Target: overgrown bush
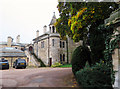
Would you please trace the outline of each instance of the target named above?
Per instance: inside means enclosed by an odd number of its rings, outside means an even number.
[[[59,62],[55,62],[57,63],[53,63],[55,64],[50,67],[58,67],[62,65],[62,64],[59,63]]]
[[[99,62],[101,63],[96,63],[96,65],[94,65],[91,67],[87,65],[88,66],[84,66],[86,67],[82,69],[77,72],[76,73],[76,79],[79,85],[83,87],[87,87],[84,89],[90,89],[88,88],[93,89],[113,89],[112,86],[112,85],[114,82],[114,72],[111,73],[111,70],[109,66],[104,63],[104,61]]]
[[[77,47],[73,53],[72,58],[71,65],[72,63],[72,70],[74,74],[74,76],[76,72],[83,68],[84,68],[85,64],[87,60],[90,62],[90,52],[88,48],[89,47],[80,46],[78,47]]]

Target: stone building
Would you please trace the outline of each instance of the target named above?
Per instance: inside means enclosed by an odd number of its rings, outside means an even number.
[[[19,58],[24,59],[27,61],[27,57],[24,52],[18,49],[11,47],[3,47],[5,48],[0,48],[0,58],[4,58],[9,61],[9,65],[12,67],[13,66],[13,62],[17,59]]]
[[[16,42],[13,42],[13,38],[10,36],[8,36],[7,41],[8,42],[0,42],[0,48],[8,47],[12,47],[23,51],[25,50],[25,44],[21,43],[20,42],[20,36],[19,34],[16,38]]]
[[[20,43],[20,36],[19,34],[16,38],[16,42],[13,42],[13,38],[9,36],[8,35],[7,42],[0,42],[0,58],[4,58],[9,61],[10,66],[12,67],[14,61],[19,58],[24,59],[27,61],[27,57],[24,51],[25,49],[25,45],[27,44]]]
[[[34,52],[38,58],[40,58],[45,64],[50,66],[55,63],[58,62],[59,62],[63,63],[68,62],[70,63],[71,59],[71,56],[73,51],[77,46],[81,45],[82,42],[81,41],[77,43],[74,43],[73,40],[71,40],[68,36],[67,38],[68,42],[65,41],[67,40],[62,40],[60,37],[59,33],[57,33],[56,28],[54,25],[55,21],[56,23],[56,19],[55,12],[54,14],[51,21],[49,25],[49,31],[47,31],[47,28],[46,24],[43,28],[43,32],[44,32],[43,34],[39,36],[39,32],[37,29],[36,33],[36,37],[37,38],[33,39],[34,43],[33,50],[34,48]]]

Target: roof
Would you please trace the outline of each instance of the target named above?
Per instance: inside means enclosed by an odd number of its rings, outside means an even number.
[[[10,45],[15,46],[21,46],[22,47],[26,45],[22,43],[18,43],[12,42],[12,44]],[[0,45],[7,45],[7,42],[0,42]]]
[[[22,53],[24,51],[21,51],[21,50],[10,47],[3,47],[5,48],[0,48],[0,53],[3,52],[16,53]]]
[[[56,20],[55,11],[51,21],[49,25],[54,25],[55,22],[56,24]]]
[[[25,53],[0,53],[0,57],[26,57]]]
[[[25,53],[22,51],[21,50],[10,47],[6,47],[4,48],[0,48],[0,57],[26,57]]]

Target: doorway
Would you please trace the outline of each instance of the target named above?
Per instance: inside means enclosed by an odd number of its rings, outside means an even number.
[[[52,58],[49,58],[49,66],[53,65],[52,64]]]

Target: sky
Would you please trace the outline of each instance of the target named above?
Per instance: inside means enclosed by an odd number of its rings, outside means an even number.
[[[32,41],[36,36],[36,31],[39,30],[40,35],[43,34],[43,26],[46,25],[47,25],[47,31],[49,27],[48,26],[53,16],[53,13],[54,11],[57,18],[59,17],[59,13],[57,8],[58,0],[0,0],[0,41],[7,41],[7,37],[10,36],[15,40],[12,41],[16,42],[16,39],[17,35],[20,35],[20,42],[23,43],[32,43]]]

